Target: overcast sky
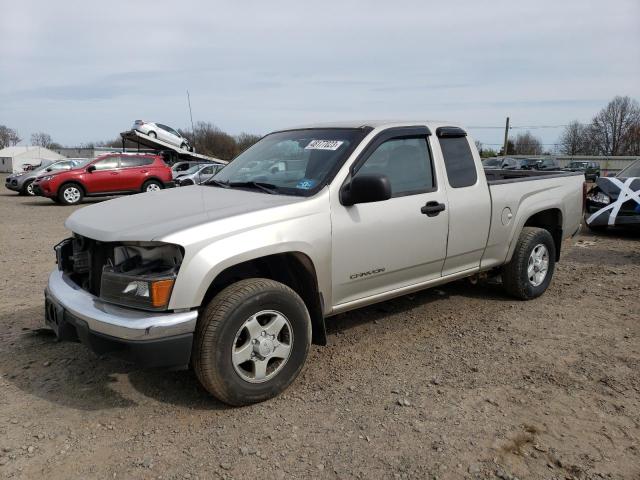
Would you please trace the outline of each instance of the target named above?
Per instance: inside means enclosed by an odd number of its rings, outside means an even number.
[[[47,131],[55,141],[69,146],[115,138],[138,118],[186,129],[190,124],[185,91],[190,90],[194,120],[210,121],[229,132],[265,133],[278,128],[318,121],[373,118],[410,119],[444,119],[472,126],[502,126],[507,115],[515,126],[562,125],[573,119],[587,121],[615,95],[629,95],[640,100],[640,0],[496,1],[327,1],[310,3],[303,1],[102,1],[0,1],[0,123],[17,129],[26,144],[32,132]],[[503,141],[500,129],[470,129],[476,138],[488,144]],[[533,130],[548,144],[556,142],[561,128]]]

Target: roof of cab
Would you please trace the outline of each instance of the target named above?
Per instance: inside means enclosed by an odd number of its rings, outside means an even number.
[[[456,122],[452,122],[431,120],[358,120],[350,121],[326,122],[302,125],[277,130],[277,131],[303,129],[320,128],[355,128],[370,127],[376,129],[381,129],[397,127],[423,125],[435,129],[442,126],[459,127],[464,128]]]

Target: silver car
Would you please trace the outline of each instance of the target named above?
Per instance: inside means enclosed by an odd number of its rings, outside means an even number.
[[[152,122],[146,122],[142,120],[135,120],[132,129],[149,136],[178,147],[184,150],[193,151],[193,148],[187,139],[174,129],[166,125]]]
[[[206,164],[198,164],[193,166],[187,170],[181,172],[174,178],[176,186],[185,186],[205,183],[207,181],[213,177],[216,173],[222,169],[224,165],[208,163]]]
[[[72,158],[53,162],[49,160],[42,160],[41,165],[32,170],[18,173],[6,177],[5,184],[6,188],[17,192],[21,195],[35,196],[32,185],[35,178],[46,172],[69,170],[78,166],[83,162],[88,160],[84,158]]]

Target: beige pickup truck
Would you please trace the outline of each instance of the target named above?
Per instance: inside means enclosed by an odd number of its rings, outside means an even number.
[[[542,295],[551,282],[563,239],[579,231],[583,208],[584,174],[568,172],[483,170],[475,145],[464,129],[444,122],[413,122],[365,122],[309,126],[273,132],[243,153],[205,184],[134,195],[85,207],[72,214],[65,224],[74,235],[55,247],[58,267],[51,273],[46,291],[46,321],[62,340],[79,340],[99,354],[113,353],[150,367],[193,368],[204,387],[222,401],[235,405],[262,401],[283,391],[300,373],[311,344],[326,344],[325,319],[335,314],[466,277],[487,275],[501,280],[507,293],[524,301]]]

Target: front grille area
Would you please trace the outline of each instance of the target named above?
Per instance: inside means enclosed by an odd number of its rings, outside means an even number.
[[[100,286],[102,273],[104,266],[113,262],[113,257],[114,245],[110,243],[101,242],[77,235],[63,241],[55,247],[58,268],[70,277],[72,281],[83,289],[96,296],[100,296]]]

